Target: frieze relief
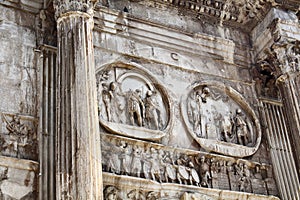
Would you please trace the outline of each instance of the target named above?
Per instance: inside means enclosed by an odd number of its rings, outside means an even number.
[[[232,156],[243,157],[254,154],[258,148],[261,140],[261,132],[260,125],[255,113],[251,108],[242,95],[240,94],[232,88],[222,83],[214,82],[202,82],[194,85],[188,89],[188,94],[182,98],[181,105],[182,115],[188,131],[199,144],[206,150]]]
[[[99,119],[102,126],[111,131],[117,134],[135,138],[157,141],[166,135],[171,126],[172,116],[171,101],[167,94],[166,90],[147,72],[137,67],[120,64],[107,66],[97,73]]]
[[[36,124],[36,119],[31,117],[15,114],[2,113],[1,115],[3,124],[3,130],[0,136],[1,149],[1,155],[6,156],[20,158],[24,158],[28,159],[37,160],[37,145]]]
[[[166,184],[190,186],[198,188],[210,188],[224,190],[244,192],[260,194],[265,194],[276,195],[272,169],[270,165],[262,163],[251,162],[246,160],[233,158],[193,151],[189,151],[167,147],[157,144],[144,142],[111,135],[102,135],[101,145],[102,151],[102,165],[103,171],[116,178],[121,175],[124,178],[134,177],[146,181],[144,184]],[[131,199],[129,196],[135,196],[140,193],[136,191],[129,195],[129,192],[126,198]],[[119,189],[110,189],[116,193],[119,191]]]

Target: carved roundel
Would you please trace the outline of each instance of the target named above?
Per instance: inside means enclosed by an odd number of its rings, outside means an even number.
[[[133,64],[129,65],[121,63],[116,63],[103,68],[97,74],[99,119],[101,125],[110,131],[117,134],[134,138],[157,141],[166,135],[170,128],[172,120],[172,116],[171,101],[162,85],[148,72],[137,64]]]
[[[255,113],[243,97],[243,96],[232,88],[221,83],[215,82],[202,82],[189,88],[189,93],[182,98],[181,105],[182,114],[188,131],[201,146],[208,151],[220,153],[226,155],[241,157],[249,156],[255,153],[260,145],[261,137],[261,130],[259,121]]]

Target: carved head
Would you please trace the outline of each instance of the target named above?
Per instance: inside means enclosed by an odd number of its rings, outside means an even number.
[[[106,187],[104,191],[105,199],[106,200],[116,200],[118,199],[117,195],[118,189],[116,187],[112,186],[107,186],[109,187]]]
[[[20,119],[19,115],[14,115],[13,117],[13,121],[17,122],[15,123],[20,123]]]
[[[241,109],[237,109],[236,112],[236,114],[241,115],[242,114],[242,110]]]
[[[149,96],[149,97],[153,95],[152,91],[150,90],[148,91],[147,92],[147,96]]]

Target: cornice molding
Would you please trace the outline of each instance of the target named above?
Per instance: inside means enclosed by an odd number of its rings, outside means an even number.
[[[280,6],[281,5],[275,1],[277,0],[153,0],[153,1],[170,5],[186,10],[187,12],[191,12],[199,19],[207,17],[212,17],[219,21],[221,24],[225,23],[238,26],[243,26],[247,29],[252,29],[259,21],[263,19],[268,12],[272,7]]]

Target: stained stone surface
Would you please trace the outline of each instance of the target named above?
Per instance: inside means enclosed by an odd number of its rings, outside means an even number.
[[[10,158],[8,157],[0,156],[0,198],[3,199],[19,200],[23,199],[25,200],[36,199],[37,197],[36,193],[37,193],[36,187],[37,179],[36,173],[38,169],[38,163],[36,162],[20,159]]]
[[[78,0],[56,1],[48,0],[0,0],[0,199],[12,200],[47,199],[98,199],[151,200],[234,199],[300,199],[299,188],[300,161],[299,134],[299,97],[300,49],[299,2],[292,0],[281,1],[273,0],[200,0]]]

